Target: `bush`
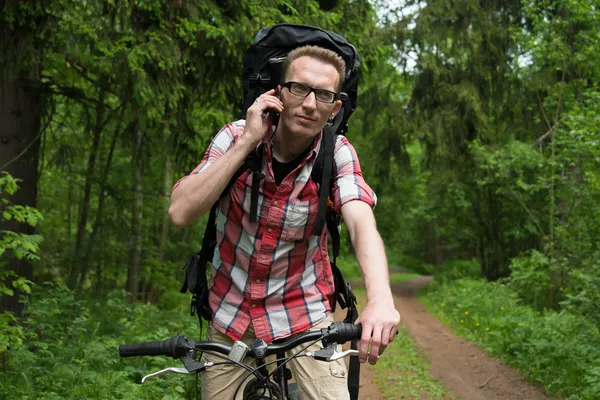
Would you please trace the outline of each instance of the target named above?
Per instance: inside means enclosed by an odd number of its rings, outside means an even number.
[[[532,305],[535,309],[539,310],[543,309],[550,285],[549,278],[549,260],[545,255],[535,250],[531,250],[525,254],[513,259],[510,266],[511,270],[511,276],[508,281],[509,286],[518,293],[521,298],[528,304]]]
[[[27,338],[23,345],[11,347],[6,354],[6,379],[0,380],[0,397],[10,399],[81,399],[85,398],[106,399],[142,399],[194,397],[196,380],[187,376],[169,376],[163,379],[156,379],[145,385],[139,385],[142,376],[169,366],[177,366],[178,361],[160,357],[144,357],[121,359],[118,354],[118,344],[166,339],[170,336],[181,334],[191,337],[198,331],[197,320],[187,314],[187,300],[182,295],[182,306],[179,311],[162,311],[149,304],[131,304],[125,301],[125,294],[121,291],[113,292],[103,299],[77,299],[75,293],[62,286],[44,285],[35,289],[31,298],[27,303],[22,326]]]
[[[430,264],[425,263],[421,260],[417,258],[397,252],[391,250],[387,250],[388,264],[391,266],[402,268],[422,275],[432,275],[435,270],[435,266]]]
[[[11,258],[32,260],[38,260],[39,246],[42,240],[42,236],[33,234],[29,235],[4,230],[0,232],[0,296],[13,296],[20,292],[24,294],[30,293],[33,283],[24,277],[20,277],[12,270],[5,267]],[[0,222],[11,220],[34,227],[43,219],[39,211],[31,207],[12,204],[8,199],[18,191],[18,179],[15,179],[5,171],[0,171]],[[17,320],[12,312],[2,312],[0,316],[0,355],[9,347],[20,346],[25,339],[25,335],[21,327],[16,324]]]
[[[481,265],[477,260],[473,259],[474,260],[451,260],[443,263],[435,274],[436,280],[455,280],[463,278],[479,278],[481,275]]]

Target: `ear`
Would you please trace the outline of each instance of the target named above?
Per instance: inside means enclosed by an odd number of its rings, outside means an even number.
[[[337,114],[340,110],[343,104],[341,100],[337,100],[335,103],[334,108],[333,108],[331,113],[330,116],[331,119],[334,119]]]

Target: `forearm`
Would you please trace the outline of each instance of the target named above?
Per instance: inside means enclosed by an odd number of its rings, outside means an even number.
[[[184,227],[194,222],[207,212],[218,199],[225,188],[246,157],[253,150],[254,143],[242,137],[223,155],[201,172],[190,176],[182,181],[172,194],[169,215],[173,224],[179,227]]]
[[[361,339],[358,347],[360,361],[364,362],[368,359],[370,364],[374,364],[396,334],[398,325],[400,321],[400,315],[395,306],[390,286],[388,268],[383,242],[376,228],[375,219],[371,209],[367,204],[360,201],[350,201],[343,205],[341,210],[349,232],[362,273],[367,293],[367,303],[356,323],[361,323],[363,327]]]
[[[389,279],[388,265],[383,242],[374,224],[366,224],[355,230],[354,236],[352,242],[362,274],[367,294],[367,299],[369,303],[393,302]]]

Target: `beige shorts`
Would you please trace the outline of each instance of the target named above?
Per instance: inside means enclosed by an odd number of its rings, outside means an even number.
[[[319,361],[309,357],[299,357],[287,364],[290,368],[293,376],[298,385],[302,400],[349,400],[349,395],[347,387],[347,369],[343,359],[330,362]],[[209,367],[202,375],[202,400],[233,400],[234,392],[241,381],[249,373],[245,369],[228,364]],[[231,345],[234,341],[220,332],[210,324],[208,324],[207,340]],[[255,339],[255,334],[251,323],[241,340],[249,346]],[[333,321],[333,316],[331,315],[309,331],[313,331],[329,326]],[[218,362],[223,360],[212,355],[204,354],[202,358],[205,362]],[[310,347],[305,351],[315,351],[323,348],[320,341]],[[256,365],[254,360],[247,358],[242,362],[252,366]],[[243,387],[242,386],[235,400],[242,400]],[[301,347],[286,353],[287,357],[299,350]],[[341,351],[341,346],[336,350]],[[252,379],[248,378],[245,383]]]

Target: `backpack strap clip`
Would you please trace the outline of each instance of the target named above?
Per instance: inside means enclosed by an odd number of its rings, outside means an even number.
[[[250,75],[249,79],[250,87],[255,87],[257,83],[261,76],[260,73],[256,72],[254,72]]]

